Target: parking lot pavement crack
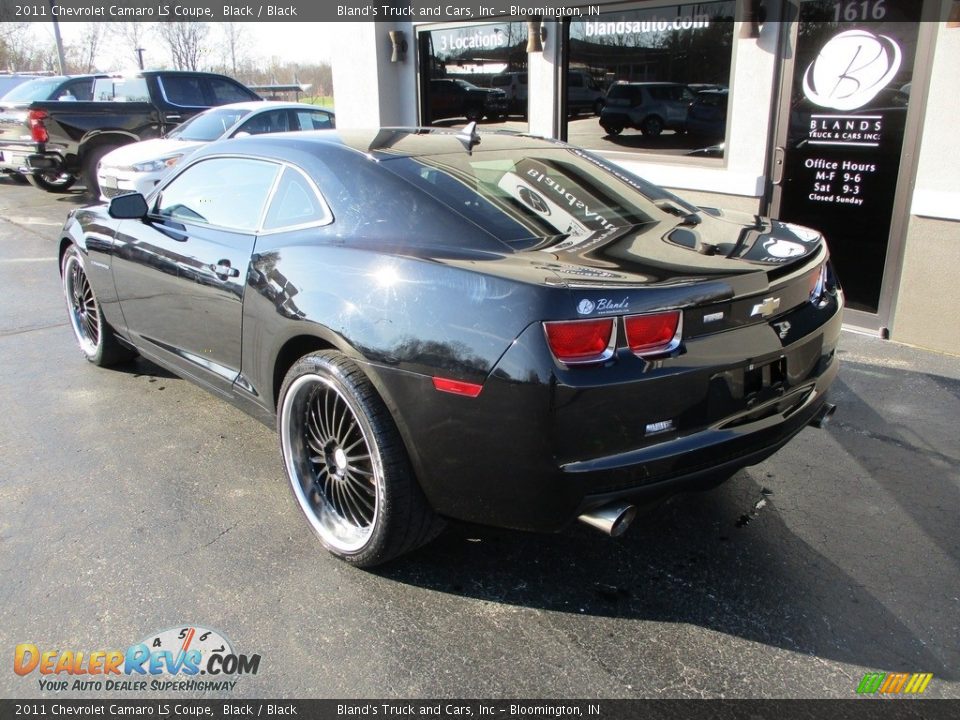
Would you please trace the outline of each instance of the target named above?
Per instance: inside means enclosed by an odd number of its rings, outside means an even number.
[[[63,327],[69,325],[69,322],[62,322],[60,323],[22,328],[6,331],[0,331],[0,338],[16,336],[34,332]]]
[[[202,547],[205,548],[209,547],[221,539],[225,535],[235,528],[239,524],[239,520],[238,522],[223,530],[216,536],[211,540],[203,545]]]
[[[47,222],[37,218],[0,218],[0,222],[6,223],[31,234],[39,239],[46,241],[50,241],[50,231],[46,228],[50,226],[62,227],[62,223]]]
[[[922,448],[904,441],[898,438],[846,423],[836,421],[831,424],[831,428],[846,432],[851,432],[898,448],[931,459],[936,459],[951,466],[960,462],[960,458],[953,457],[928,448]]]
[[[622,689],[628,689],[627,680],[618,673],[616,669],[612,667],[592,648],[590,643],[584,642],[573,630],[569,630],[562,628],[558,628],[561,635],[568,641],[574,645],[617,686]]]

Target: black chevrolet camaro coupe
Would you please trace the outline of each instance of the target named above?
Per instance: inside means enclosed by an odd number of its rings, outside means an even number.
[[[135,193],[71,213],[62,232],[60,264],[71,325],[86,359],[105,366],[142,355],[277,426],[284,466],[297,502],[325,548],[352,564],[370,567],[431,540],[446,518],[537,531],[557,531],[577,518],[615,535],[623,531],[641,506],[682,490],[707,488],[770,455],[806,426],[833,411],[824,394],[835,376],[843,299],[819,232],[761,217],[695,206],[583,150],[558,142],[511,134],[477,134],[472,126],[463,132],[411,129],[301,133],[230,140],[201,150],[145,198]]]

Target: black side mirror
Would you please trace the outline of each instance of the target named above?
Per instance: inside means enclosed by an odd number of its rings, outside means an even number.
[[[135,192],[114,197],[109,201],[108,210],[108,214],[115,219],[142,219],[146,217],[148,213],[148,207],[145,199],[142,194]]]

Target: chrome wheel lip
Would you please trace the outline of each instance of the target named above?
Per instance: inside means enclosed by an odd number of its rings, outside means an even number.
[[[365,416],[350,396],[329,379],[316,373],[308,373],[296,379],[284,395],[280,418],[280,430],[283,460],[292,491],[299,506],[311,527],[326,547],[342,554],[354,554],[361,551],[370,541],[378,524],[383,494],[383,476],[382,463],[376,443],[371,441],[373,432]],[[311,462],[309,456],[296,442],[302,432],[306,437],[304,404],[311,402],[314,396],[321,391],[334,392],[350,412],[368,453],[373,474],[372,482],[374,491],[371,522],[366,526],[361,528],[337,510],[332,502],[322,493],[316,493],[319,502],[315,506],[304,489],[306,479],[313,483],[315,478],[304,478],[305,465]],[[339,462],[347,456],[339,446],[330,451],[330,463],[342,471],[346,467]]]
[[[100,315],[99,306],[80,258],[75,254],[69,254],[63,266],[63,285],[68,314],[75,337],[83,352],[89,357],[96,356],[102,335],[102,319]]]

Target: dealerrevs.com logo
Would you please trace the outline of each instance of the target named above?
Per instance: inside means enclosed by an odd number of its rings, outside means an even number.
[[[17,644],[14,654],[14,672],[23,677],[36,676],[40,691],[228,691],[233,690],[238,681],[235,676],[257,674],[261,658],[259,654],[237,654],[229,640],[219,632],[198,626],[185,625],[155,633],[123,650],[52,649],[29,643]]]
[[[933,677],[933,673],[892,673],[876,672],[865,674],[857,688],[857,694],[908,695],[923,694]]]

